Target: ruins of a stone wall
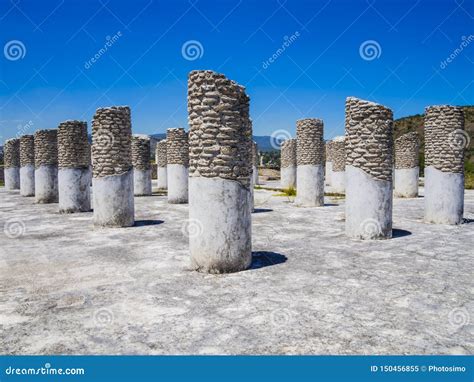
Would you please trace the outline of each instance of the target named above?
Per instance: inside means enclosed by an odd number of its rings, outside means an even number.
[[[59,168],[87,168],[90,166],[89,153],[89,148],[87,128],[87,123],[80,121],[66,121],[59,124],[57,135],[58,145],[58,162]]]
[[[419,146],[420,142],[419,137],[417,132],[410,132],[401,136],[395,140],[395,169],[407,169],[417,167],[419,166]]]
[[[41,166],[50,166],[48,165],[57,166],[58,164],[58,156],[57,135],[57,131],[58,130],[54,129],[37,130],[34,135],[35,163],[35,167],[38,168]]]
[[[297,140],[294,138],[286,140],[281,143],[281,160],[280,158],[281,167],[284,168],[294,166],[296,166],[296,152]]]
[[[248,187],[252,170],[251,149],[252,129],[249,117],[249,98],[245,92],[245,88],[221,74],[210,71],[192,71],[188,79],[188,107],[190,131],[189,138],[192,148],[190,152],[189,176],[219,177],[225,179],[235,180]]]
[[[116,106],[118,107],[101,108],[97,109],[93,119],[92,125],[93,145],[92,143],[93,173],[93,177],[101,177],[113,175],[120,175],[130,171],[132,167],[131,154],[131,115],[130,108],[126,106]]]
[[[167,164],[179,164],[188,167],[189,165],[189,148],[188,135],[184,128],[171,128],[167,130],[167,140],[166,138],[167,145],[166,150]]]
[[[132,163],[134,168],[144,171],[149,170],[151,167],[150,157],[151,159],[150,150],[150,139],[142,136],[132,136]]]
[[[303,119],[297,121],[297,166],[306,165],[320,165],[324,163],[324,151],[323,128],[323,121],[319,119]]]
[[[33,167],[35,163],[34,140],[34,135],[24,135],[20,137],[20,163],[21,167],[29,165],[33,165]]]
[[[439,106],[432,106],[425,109],[424,127],[425,133],[425,166],[432,166],[441,171],[453,173],[463,173],[464,169],[464,147],[463,143],[456,142],[457,138],[463,139],[464,122],[464,114],[462,108],[448,105],[443,105]]]
[[[4,168],[11,168],[20,167],[20,140],[16,138],[8,139],[4,144]]]
[[[345,151],[345,137],[338,137],[331,141],[331,145],[332,167],[332,172],[338,172],[345,171],[346,154]]]
[[[158,167],[166,167],[167,165],[167,146],[166,139],[159,141],[156,146],[156,162]]]
[[[346,165],[357,167],[364,171],[377,180],[391,181],[392,177],[393,157],[393,114],[391,110],[381,105],[352,97],[347,97],[345,109],[346,117],[345,121],[346,137]]]

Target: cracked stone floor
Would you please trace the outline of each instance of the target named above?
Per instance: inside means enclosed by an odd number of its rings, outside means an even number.
[[[165,196],[135,198],[137,226],[123,229],[92,229],[92,213],[58,215],[56,205],[34,205],[33,199],[0,189],[0,348],[3,354],[472,354],[474,350],[474,191],[466,191],[465,212],[466,223],[459,226],[430,225],[423,223],[423,198],[394,201],[394,239],[382,241],[359,241],[344,237],[344,199],[327,199],[328,206],[317,208],[297,208],[288,197],[277,196],[275,191],[255,190],[257,212],[253,214],[253,264],[250,270],[228,275],[208,275],[189,270],[186,230],[187,205],[167,205]]]

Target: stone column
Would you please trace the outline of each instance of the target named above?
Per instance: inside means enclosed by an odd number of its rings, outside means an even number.
[[[297,205],[307,207],[320,206],[324,206],[324,166],[323,162],[324,154],[323,127],[323,121],[319,119],[303,119],[297,121],[297,193],[295,201]]]
[[[403,135],[395,140],[395,163],[394,186],[394,196],[404,198],[413,198],[418,196],[419,166],[419,138],[417,132],[411,132]]]
[[[297,169],[296,152],[297,144],[297,140],[293,138],[283,141],[281,145],[281,160],[280,158],[281,166],[280,173],[281,183],[281,187],[285,189],[296,188]]]
[[[20,190],[20,139],[15,138],[5,141],[4,148],[4,163],[5,189],[7,190]]]
[[[349,237],[364,239],[384,239],[392,237],[392,183],[393,149],[393,114],[391,110],[381,105],[351,97],[346,99],[346,119],[345,123],[346,133],[345,145],[346,155],[346,233]]]
[[[333,165],[332,160],[332,150],[331,152],[332,146],[332,141],[326,141],[325,144],[325,184],[329,186],[331,186],[331,182],[332,168]]]
[[[34,135],[23,135],[20,139],[20,195],[27,197],[31,197],[35,195],[35,181],[34,177],[35,171],[35,163],[34,140]]]
[[[166,139],[165,139],[158,142],[156,147],[156,151],[157,175],[157,183],[158,189],[167,189],[167,146]]]
[[[462,108],[447,105],[426,107],[424,125],[425,133],[425,180],[424,184],[425,218],[426,222],[441,224],[458,224],[462,222],[464,205],[464,150],[469,138],[464,130],[464,116]]]
[[[168,203],[177,204],[188,203],[188,179],[189,157],[189,150],[188,135],[183,128],[172,128],[167,130],[167,136],[166,140],[167,148],[167,172],[168,194]]]
[[[37,130],[34,136],[35,162],[35,202],[40,204],[57,203],[58,201],[58,159],[57,136],[57,129],[51,129],[49,130]]]
[[[96,110],[92,124],[92,135],[93,139],[92,150],[93,176],[93,196],[94,222],[95,226],[126,227],[134,225],[134,200],[133,173],[131,153],[131,117],[130,108],[126,106],[116,106],[118,107],[100,108]]]
[[[88,135],[86,122],[78,121],[66,121],[59,124],[58,131],[58,163],[59,167],[58,176],[59,204],[59,212],[64,213],[87,212],[91,210],[90,181],[90,167]]]
[[[252,130],[249,115],[249,98],[245,92],[245,88],[228,79],[224,75],[209,71],[194,71],[189,74],[188,85],[188,107],[190,130],[190,192],[189,215],[193,229],[189,236],[192,266],[198,270],[213,273],[220,273],[240,271],[249,267],[252,259],[251,250],[251,197],[252,157],[250,148],[252,144]]]
[[[331,143],[332,168],[331,175],[331,188],[334,193],[343,194],[345,193],[345,163],[346,159],[345,150],[345,136],[339,136],[335,137]]]
[[[258,147],[257,143],[253,141],[252,144],[252,169],[253,185],[258,185],[259,183],[259,179],[258,170],[259,160]]]
[[[132,138],[132,161],[134,176],[134,196],[148,196],[152,194],[151,164],[150,162],[151,154],[150,138],[148,137],[134,135]]]

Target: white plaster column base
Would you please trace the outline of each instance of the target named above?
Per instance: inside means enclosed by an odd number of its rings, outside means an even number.
[[[345,192],[345,185],[346,181],[345,176],[345,171],[332,171],[331,176],[331,188],[332,192],[339,194],[344,194]]]
[[[297,192],[295,202],[296,205],[303,207],[324,206],[324,169],[322,165],[301,165],[297,167]]]
[[[123,174],[109,176],[98,178],[93,178],[93,194],[94,226],[121,227],[126,227],[133,226],[134,222],[134,206],[133,183],[133,171],[131,170]]]
[[[297,170],[296,166],[287,166],[289,167],[285,167],[281,168],[280,172],[281,182],[281,187],[285,189],[292,188],[296,188],[297,186],[296,177],[297,179]]]
[[[463,218],[464,202],[464,175],[456,173],[448,173],[440,171],[432,166],[425,167],[424,193],[425,211],[425,221],[429,223],[444,224],[460,224]]]
[[[394,170],[394,196],[401,198],[414,198],[418,196],[419,167],[413,167],[415,168],[397,169]]]
[[[328,161],[326,161],[325,166],[325,184],[329,186],[331,185],[332,179],[332,171],[333,173],[332,166],[332,162]]]
[[[252,168],[252,172],[253,180],[254,185],[258,185],[259,183],[259,179],[258,170],[257,166],[253,166]]]
[[[5,189],[8,190],[19,190],[20,188],[20,168],[18,167],[12,167],[8,168],[4,168],[4,177]]]
[[[57,203],[58,201],[58,170],[57,166],[49,165],[43,165],[36,169],[35,170],[35,202],[40,204]]]
[[[345,216],[346,220],[345,225],[347,236],[360,239],[386,239],[392,237],[392,182],[374,179],[361,169],[351,166],[346,166],[346,207]]]
[[[191,177],[189,181],[190,192],[189,215],[189,237],[191,261],[192,267],[199,271],[211,273],[224,273],[240,271],[248,268],[252,262],[251,244],[251,219],[250,190],[238,182],[219,178]]]
[[[90,182],[90,172],[88,168],[62,168],[58,170],[59,209],[59,213],[89,212],[91,209]]]
[[[168,196],[168,203],[178,204],[188,203],[188,168],[183,165],[177,164],[168,164],[167,167]]]
[[[134,196],[148,196],[152,195],[152,186],[151,169],[147,170],[140,170],[135,168],[133,169],[134,177]]]
[[[167,189],[167,167],[157,167],[157,185],[158,189]]]
[[[35,195],[35,170],[34,165],[30,164],[20,168],[20,195],[26,197],[31,197]]]

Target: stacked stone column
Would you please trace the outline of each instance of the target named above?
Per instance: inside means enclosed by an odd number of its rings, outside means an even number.
[[[281,182],[281,187],[285,189],[296,188],[297,167],[296,152],[297,144],[297,140],[293,138],[283,141],[280,148],[281,150],[281,156],[280,160],[281,166],[280,172]]]
[[[307,207],[320,206],[324,206],[324,152],[323,129],[323,121],[319,119],[304,119],[297,121],[297,193],[295,201],[297,205]]]
[[[331,185],[332,165],[333,165],[332,160],[332,141],[326,141],[325,146],[325,184],[329,186]]]
[[[59,212],[64,213],[87,212],[91,210],[90,181],[90,161],[89,146],[87,128],[87,123],[80,121],[66,121],[59,124],[57,136],[58,140],[58,163],[59,167],[58,176],[59,204]]]
[[[184,129],[185,128],[172,128],[167,130],[167,136],[166,141],[167,149],[166,153],[167,161],[167,175],[168,203],[177,204],[188,203],[188,179],[189,157],[189,148],[188,135]]]
[[[156,146],[156,150],[155,155],[157,166],[157,185],[158,189],[167,189],[167,146],[166,139],[165,139],[158,142]]]
[[[125,227],[134,225],[134,200],[133,173],[131,153],[131,115],[129,106],[118,107],[100,108],[96,111],[92,124],[92,135],[93,139],[92,150],[93,176],[93,194],[94,224],[98,226]]]
[[[190,164],[189,175],[190,197],[189,210],[190,224],[194,225],[194,232],[189,236],[192,265],[195,269],[213,273],[233,272],[246,269],[251,263],[251,212],[252,152],[250,148],[252,144],[252,130],[249,115],[249,98],[245,92],[245,88],[228,79],[224,75],[209,71],[194,71],[189,74],[188,85],[188,107],[190,130]]]
[[[334,193],[343,194],[345,193],[345,163],[346,159],[345,150],[345,136],[338,136],[340,137],[335,137],[331,143],[332,170],[331,173],[331,188]]]
[[[4,165],[5,187],[6,190],[20,190],[20,140],[16,138],[5,141],[4,148]]]
[[[34,135],[23,135],[20,139],[20,195],[27,197],[31,197],[35,195],[35,181],[34,177],[35,171],[35,163],[34,140]]]
[[[150,149],[151,145],[150,138],[141,136],[132,136],[132,160],[134,176],[134,196],[148,196],[152,194],[152,188],[151,165],[150,161],[151,153]]]
[[[349,237],[364,239],[384,239],[392,237],[392,180],[393,158],[393,114],[391,110],[381,105],[351,97],[346,99],[346,118],[345,122],[346,136],[345,142],[346,156],[346,233]]]
[[[462,222],[464,205],[464,152],[468,139],[464,129],[464,115],[461,108],[447,105],[426,107],[424,123],[425,133],[425,193],[424,197],[425,205],[425,220],[430,223],[445,224],[458,224]]]
[[[58,203],[58,157],[57,134],[57,130],[53,129],[48,130],[37,130],[34,136],[35,162],[35,202],[41,204],[54,203]]]
[[[395,140],[395,162],[394,185],[394,196],[404,198],[413,198],[418,196],[419,168],[419,138],[417,132],[411,132],[403,135]]]

